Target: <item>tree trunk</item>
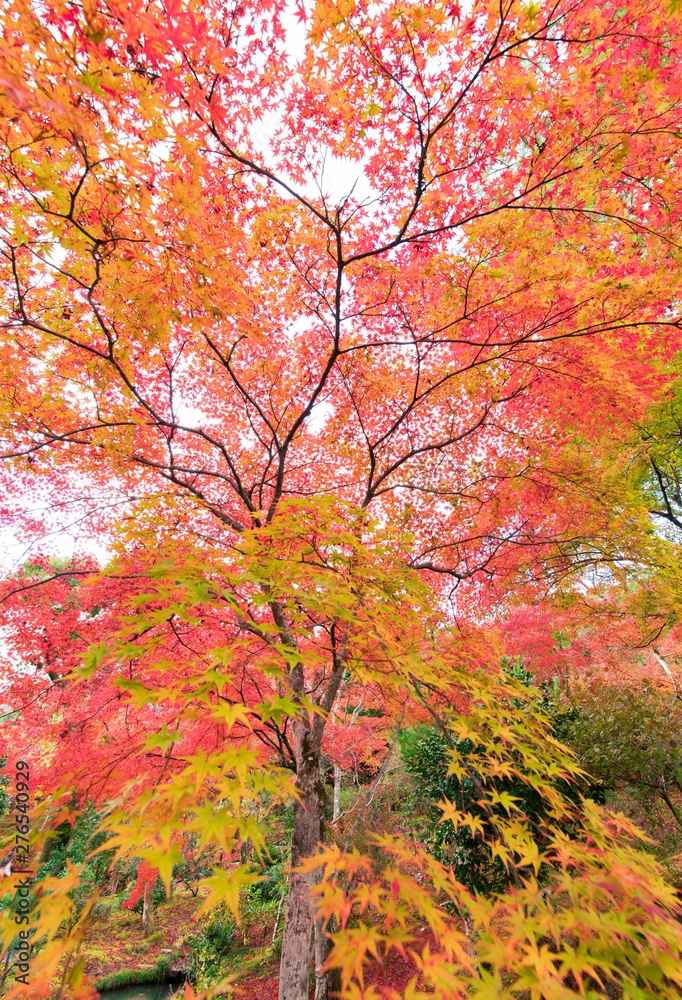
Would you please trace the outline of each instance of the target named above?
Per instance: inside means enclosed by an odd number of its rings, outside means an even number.
[[[340,993],[341,987],[340,969],[330,969],[323,972],[323,967],[328,958],[331,951],[332,943],[324,929],[322,919],[318,918],[315,922],[315,1000],[328,1000],[335,995]],[[335,925],[328,927],[332,933]]]
[[[327,1000],[328,996],[328,991],[327,976],[323,971],[323,967],[329,952],[329,945],[327,937],[324,931],[322,918],[315,919],[314,932],[315,980],[315,987],[314,1000]]]
[[[308,898],[308,892],[319,880],[319,873],[315,871],[302,874],[292,870],[289,883],[283,935],[279,987],[279,1000],[308,1000],[308,996],[315,901]],[[320,776],[320,748],[312,744],[310,727],[306,719],[295,723],[294,734],[297,769],[297,786],[302,800],[294,802],[294,826],[292,836],[291,864],[293,870],[304,860],[313,856],[316,848],[323,838],[325,791]]]
[[[294,801],[294,821],[291,845],[291,866],[283,932],[279,985],[279,1000],[308,1000],[310,971],[314,948],[313,933],[317,901],[310,898],[310,890],[320,882],[321,870],[313,870],[303,873],[295,870],[301,863],[313,857],[317,847],[324,840],[324,811],[326,800],[325,786],[320,769],[321,747],[326,720],[333,707],[347,662],[347,650],[343,640],[334,651],[332,672],[323,691],[317,700],[320,712],[312,715],[302,704],[305,688],[305,678],[302,660],[296,663],[288,677],[288,688],[301,704],[301,713],[292,723],[291,729],[299,798]],[[286,616],[278,603],[272,602],[271,609],[283,641],[292,650],[298,648]]]
[[[335,765],[334,770],[333,804],[333,824],[338,821],[340,814],[340,802],[341,782],[342,772],[340,768]]]
[[[251,844],[249,837],[242,839],[239,849],[239,854],[240,864],[244,865],[248,862]],[[255,809],[255,804],[253,800],[250,800],[242,814],[249,818],[253,813]],[[242,809],[242,801],[240,798],[240,812]],[[243,837],[243,831],[240,829],[240,837]]]
[[[154,881],[149,881],[145,883],[143,898],[142,923],[144,937],[149,936],[153,929],[153,895]]]

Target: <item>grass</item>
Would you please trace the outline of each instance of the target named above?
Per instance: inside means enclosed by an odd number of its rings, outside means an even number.
[[[99,992],[119,988],[150,983],[164,983],[169,977],[169,962],[161,960],[156,966],[150,969],[126,969],[115,972],[103,977],[95,983],[95,989]]]

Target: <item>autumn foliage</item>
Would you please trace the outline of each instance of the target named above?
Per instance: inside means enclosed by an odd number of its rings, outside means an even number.
[[[367,956],[413,947],[424,986],[443,996],[675,996],[682,981],[677,900],[623,818],[562,795],[557,780],[578,781],[577,761],[552,735],[533,695],[497,670],[505,640],[496,624],[541,601],[583,601],[596,572],[597,604],[606,589],[673,566],[677,548],[654,531],[642,483],[630,474],[650,413],[674,395],[679,350],[680,12],[650,0],[475,3],[327,0],[290,6],[277,1],[7,0],[2,11],[0,187],[2,518],[31,553],[3,584],[6,631],[3,677],[15,716],[4,734],[10,753],[29,756],[36,771],[42,834],[91,799],[106,807],[107,849],[140,858],[168,884],[184,834],[233,856],[242,845],[265,846],[255,803],[290,803],[294,813],[280,978],[280,1000],[307,999],[313,940],[317,1000],[328,993],[337,968],[345,998],[364,996],[362,966]],[[487,829],[455,802],[444,803],[443,820],[484,837],[509,876],[505,892],[477,898],[419,846],[381,834],[367,856],[330,842],[319,759],[348,766],[350,751],[383,760],[401,724],[424,721],[455,737],[450,752],[453,774],[468,771],[456,739],[475,742]],[[89,991],[76,959],[91,907],[77,913],[69,896],[79,873],[44,881],[35,912],[34,995],[48,995],[55,976],[77,997]],[[204,911],[225,902],[238,916],[240,888],[257,878],[246,864],[215,869]],[[495,777],[515,778],[543,800],[546,820],[541,836],[518,803],[496,789]],[[72,540],[73,559],[48,561],[53,536]],[[378,710],[350,728],[347,709],[365,700]],[[84,554],[94,539],[105,552],[100,565]]]

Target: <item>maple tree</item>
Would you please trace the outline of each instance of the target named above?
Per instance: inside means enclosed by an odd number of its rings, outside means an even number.
[[[590,483],[590,450],[671,390],[680,336],[677,294],[680,105],[678,15],[645,0],[622,7],[606,2],[431,4],[321,2],[297,7],[298,24],[282,2],[8,2],[3,7],[1,236],[3,335],[0,382],[6,520],[30,539],[56,530],[108,539],[111,560],[100,575],[81,570],[96,615],[63,630],[58,642],[63,709],[88,736],[88,771],[119,806],[109,825],[117,849],[134,849],[165,877],[181,858],[173,837],[194,832],[225,847],[262,836],[247,806],[262,793],[294,799],[293,865],[285,921],[279,996],[307,998],[312,925],[317,920],[318,994],[327,990],[323,967],[329,944],[319,920],[348,915],[356,885],[322,873],[361,870],[324,842],[320,757],[327,723],[346,673],[380,688],[395,720],[409,697],[440,719],[485,699],[487,649],[462,622],[511,586],[528,588],[618,560],[645,531],[645,512],[623,508]],[[439,935],[440,957],[423,957],[434,985],[457,993],[484,988],[488,968],[527,968],[519,914],[539,906],[538,938],[547,931],[553,904],[531,887],[539,850],[508,801],[494,849],[510,873],[510,894],[486,910],[425,857],[418,861],[439,891],[459,895],[481,928],[507,927],[507,959],[480,935],[475,950],[404,870],[356,902],[384,908],[386,946],[399,946],[407,899]],[[677,948],[669,894],[595,811],[586,846],[551,841],[573,909],[565,919],[566,934],[603,936],[580,922],[586,898],[619,914],[618,950],[593,963],[646,975],[652,953],[669,979],[678,975],[661,955]],[[493,768],[522,771],[559,817],[566,809],[548,775],[572,766],[557,744],[499,712],[499,722],[477,734]],[[538,981],[521,972],[516,990],[557,990],[583,967],[557,944],[556,961],[536,947]],[[601,850],[648,887],[636,898],[599,881]],[[360,931],[330,934],[349,992]],[[629,934],[642,918],[643,906],[663,927],[634,959]],[[64,951],[45,908],[44,982]],[[233,896],[249,874],[215,875],[210,901]],[[67,757],[62,774],[44,777],[48,788],[84,786]],[[29,584],[8,582],[5,603],[21,617]],[[37,696],[49,667],[43,664],[14,682]],[[61,588],[79,567],[75,564],[44,585]],[[447,816],[456,825],[471,822],[453,806]],[[368,925],[367,948],[385,939]],[[446,971],[454,955],[466,973]],[[517,758],[499,749],[512,738]]]

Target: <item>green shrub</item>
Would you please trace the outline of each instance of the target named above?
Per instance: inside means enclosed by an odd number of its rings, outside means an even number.
[[[46,844],[40,859],[37,875],[38,880],[47,875],[62,877],[67,873],[67,861],[76,866],[81,865],[89,854],[104,843],[106,834],[98,830],[101,814],[91,802],[86,807],[76,818],[74,824],[64,823],[52,831],[51,838]],[[81,880],[89,886],[88,894],[92,894],[92,889],[107,879],[113,851],[106,851],[88,861]]]
[[[252,901],[257,905],[267,905],[280,899],[284,890],[286,881],[285,871],[288,859],[288,852],[272,849],[269,856],[264,857],[258,865],[257,869],[261,880],[250,887],[249,894]]]
[[[192,987],[198,990],[205,989],[223,977],[223,970],[230,953],[238,941],[238,929],[232,914],[225,909],[215,910],[200,932],[189,939],[190,949],[190,965],[187,977]]]
[[[3,771],[7,762],[7,756],[0,756],[0,820],[10,807],[11,800],[11,796],[8,790],[10,783],[10,777]]]
[[[515,807],[528,821],[540,840],[548,817],[547,805],[540,794],[520,777],[493,777],[481,775],[477,761],[482,755],[482,749],[469,739],[458,739],[450,733],[451,746],[444,734],[426,726],[405,730],[399,737],[401,756],[407,770],[417,782],[421,799],[426,801],[426,815],[431,820],[426,836],[426,846],[440,862],[452,868],[456,878],[470,889],[485,894],[506,890],[509,886],[509,876],[503,863],[492,853],[490,844],[495,840],[495,816],[504,817],[506,813],[501,805],[485,808],[479,804],[481,791],[505,793],[515,798]],[[552,734],[560,740],[576,717],[576,710],[562,701],[557,690],[549,684],[530,692],[531,699],[549,715]],[[444,800],[455,804],[457,808],[480,819],[484,835],[474,835],[468,827],[455,828],[450,822],[439,822],[442,812],[438,804]],[[578,804],[582,795],[603,803],[606,791],[601,784],[586,783],[581,789],[559,778],[556,783],[565,797]],[[509,674],[529,688],[534,680],[520,664],[507,662],[502,664]],[[453,748],[468,765],[468,773],[461,777],[447,774]],[[541,869],[541,877],[549,873]]]
[[[609,788],[626,791],[637,800],[647,814],[651,814],[657,800],[666,807],[682,832],[682,704],[676,691],[655,685],[645,678],[623,683],[595,683],[575,690],[576,713],[567,726],[564,739],[575,751],[583,767]]]

